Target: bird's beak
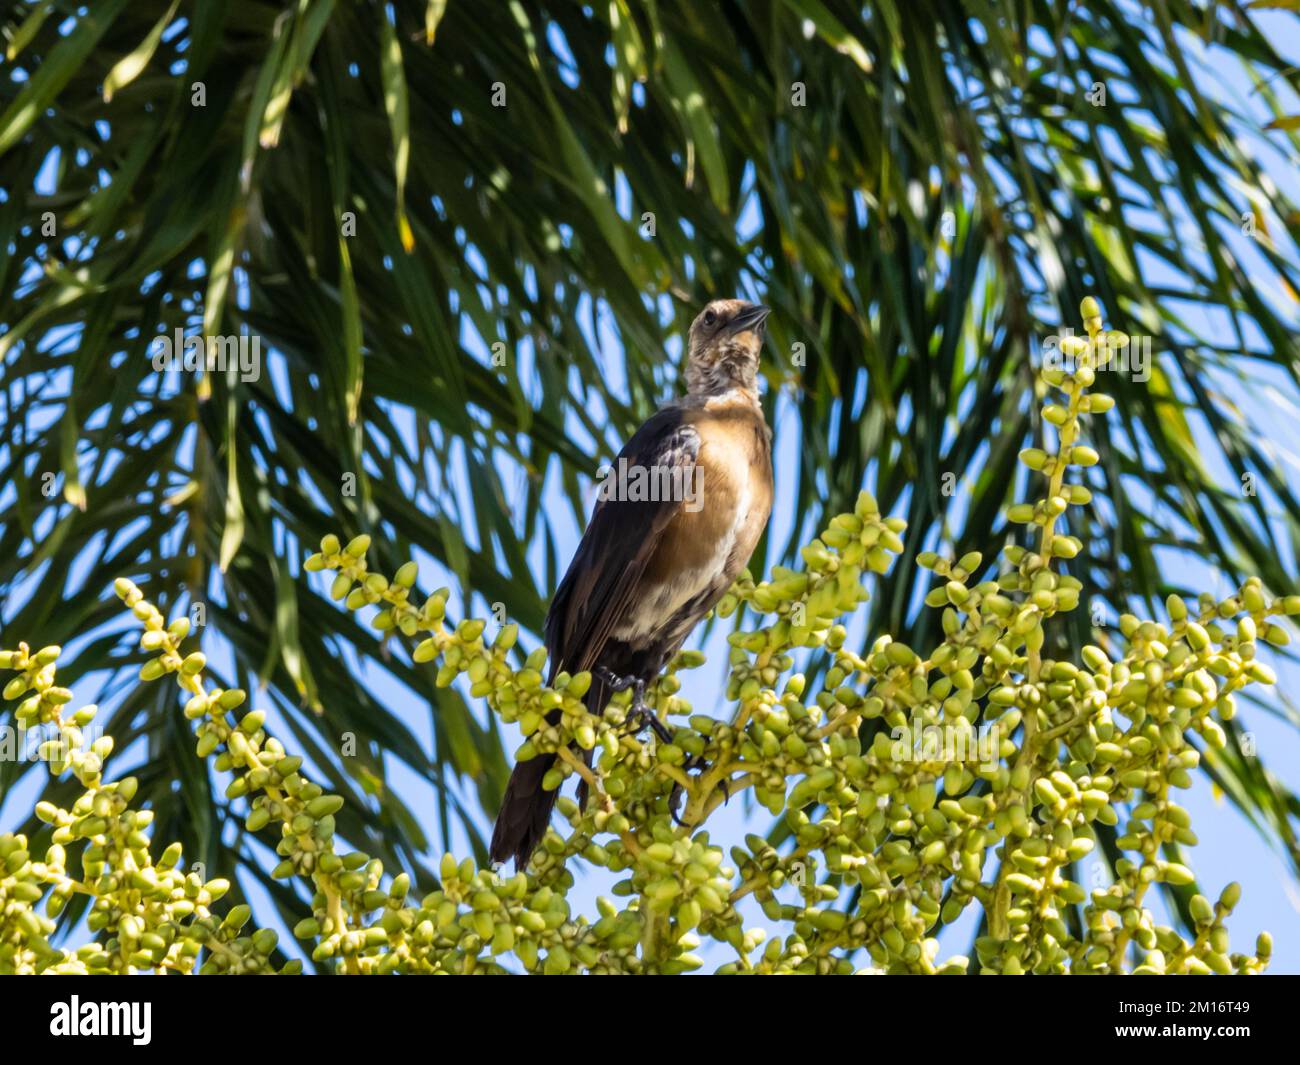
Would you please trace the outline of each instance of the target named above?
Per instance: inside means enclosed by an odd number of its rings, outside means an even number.
[[[751,305],[736,315],[729,324],[728,330],[732,335],[748,330],[752,330],[762,337],[765,323],[771,312],[769,307],[762,305]]]

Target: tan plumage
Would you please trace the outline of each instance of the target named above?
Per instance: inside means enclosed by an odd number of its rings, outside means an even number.
[[[640,428],[619,455],[630,467],[673,472],[700,487],[700,505],[696,509],[683,499],[601,498],[553,601],[544,627],[552,680],[558,671],[593,671],[593,683],[584,702],[594,712],[602,711],[611,693],[611,676],[646,683],[654,679],[748,562],[770,515],[772,499],[771,435],[759,405],[756,377],[767,309],[738,299],[711,302],[691,325],[686,373],[688,394],[665,405]],[[522,868],[545,832],[556,794],[540,786],[555,757],[546,754],[515,765],[489,848],[494,862],[513,857]]]
[[[654,616],[672,613],[707,588],[712,593],[708,611],[748,562],[767,522],[772,503],[772,474],[770,456],[770,434],[755,396],[732,393],[683,408],[683,421],[699,434],[699,450],[694,464],[703,469],[704,505],[696,512],[680,508],[668,523],[644,572],[646,591],[615,634],[625,637],[632,628],[654,628]]]

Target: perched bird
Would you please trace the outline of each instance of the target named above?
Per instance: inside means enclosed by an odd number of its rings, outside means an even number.
[[[768,307],[729,298],[710,302],[690,325],[685,375],[687,394],[664,405],[629,440],[612,468],[619,482],[604,485],[590,521],[548,612],[544,630],[552,681],[558,672],[592,671],[592,683],[583,703],[599,715],[613,692],[633,688],[635,724],[650,724],[663,738],[667,730],[644,705],[643,693],[745,567],[768,521],[772,501],[771,432],[764,419],[757,391],[757,373]],[[546,831],[557,791],[543,789],[543,779],[557,757],[547,753],[516,764],[510,777],[489,850],[494,863],[513,857],[517,868],[524,868]],[[675,490],[645,492],[646,483]]]

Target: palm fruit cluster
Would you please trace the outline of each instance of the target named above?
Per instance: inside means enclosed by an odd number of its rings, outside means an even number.
[[[368,537],[326,537],[305,568],[334,574],[330,594],[351,610],[376,609],[370,623],[388,638],[411,639],[410,657],[433,668],[436,685],[460,684],[525,736],[517,758],[557,754],[547,786],[582,777],[588,802],[559,797],[564,829],[551,828],[526,871],[510,874],[445,855],[434,890],[416,899],[407,873],[387,876],[378,860],[340,847],[333,819],[343,800],[323,793],[266,729],[263,712],[239,713],[245,693],[205,687],[201,652],[182,652],[186,621],[167,622],[128,580],[116,590],[144,626],[145,682],[172,674],[185,693],[200,756],[234,776],[226,794],[243,805],[250,832],[279,832],[277,876],[295,880],[313,912],[293,932],[316,963],[352,973],[680,973],[701,967],[705,939],[726,946],[721,972],[1092,973],[1254,973],[1265,968],[1272,946],[1262,933],[1252,954],[1232,952],[1224,922],[1241,896],[1237,884],[1223,885],[1215,903],[1199,892],[1185,855],[1198,841],[1177,793],[1220,754],[1239,690],[1275,681],[1257,646],[1288,643],[1283,617],[1300,613],[1300,597],[1272,598],[1254,578],[1224,601],[1168,599],[1165,621],[1121,617],[1116,650],[1091,644],[1060,660],[1048,654],[1051,619],[1079,608],[1083,543],[1066,530],[1069,508],[1091,501],[1083,472],[1098,456],[1080,441],[1081,415],[1105,413],[1113,401],[1088,390],[1126,337],[1106,330],[1091,298],[1081,305],[1087,336],[1061,344],[1072,366],[1043,368],[1044,418],[1055,446],[1023,450],[1020,460],[1046,480],[1040,498],[1009,508],[1014,535],[994,568],[977,551],[955,559],[924,551],[917,561],[937,578],[926,605],[941,612],[943,640],[925,654],[885,634],[856,649],[845,623],[867,597],[862,581],[904,552],[904,522],[884,515],[867,492],[802,551],[803,570],[776,568],[770,581],[739,580],[717,609],[765,623],[732,633],[725,705],[700,715],[679,694],[678,670],[703,664],[699,652],[682,652],[647,695],[672,737],[667,743],[628,729],[626,693],[595,714],[582,704],[591,676],[562,674],[544,684],[545,649],[522,655],[513,624],[486,641],[484,620],[449,621],[446,588],[415,604],[416,564],[406,563],[391,580],[367,570]],[[148,812],[131,809],[134,780],[102,781],[111,740],[84,738],[94,707],[63,717],[71,693],[53,684],[58,647],[31,654],[24,645],[0,658],[19,720],[56,729],[50,770],[73,772],[86,791],[69,811],[43,804],[38,814],[53,830],[39,862],[22,836],[0,836],[0,972],[288,971],[272,929],[248,930],[248,907],[219,907],[228,884],[183,873],[175,845],[152,859]],[[713,842],[705,823],[722,803],[748,789],[779,820],[769,836],[751,834],[727,848]],[[73,951],[51,945],[54,920],[75,892],[90,893],[92,943]],[[975,957],[940,957],[939,932],[973,904],[985,918]],[[592,916],[573,915],[567,899],[576,862],[606,870],[611,886]],[[1183,889],[1184,929],[1160,925],[1146,901],[1153,883]],[[1091,857],[1104,831],[1123,854],[1111,869]],[[799,657],[818,664],[813,683],[795,667]]]

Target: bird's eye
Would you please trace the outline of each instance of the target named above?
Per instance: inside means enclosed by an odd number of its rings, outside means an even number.
[[[707,310],[703,318],[703,321],[706,326],[713,326],[717,319],[717,316],[713,310]]]

